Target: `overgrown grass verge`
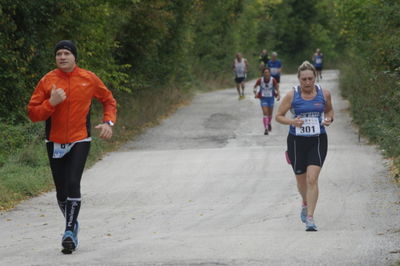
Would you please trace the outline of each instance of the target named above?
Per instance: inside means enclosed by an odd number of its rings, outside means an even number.
[[[6,210],[12,208],[21,201],[53,189],[53,183],[47,157],[44,141],[44,123],[35,123],[27,122],[20,125],[0,125],[0,145],[5,148],[0,151],[0,210]],[[93,138],[90,154],[88,159],[87,168],[93,165],[104,156],[107,152],[114,151],[121,147],[126,141],[131,140],[145,129],[157,125],[160,121],[174,112],[181,106],[189,103],[195,93],[201,91],[207,91],[232,85],[232,80],[228,77],[208,82],[200,82],[194,83],[194,87],[187,89],[170,86],[161,90],[153,88],[148,88],[135,91],[134,95],[120,93],[115,96],[118,102],[118,120],[114,130],[114,135],[111,140],[105,141],[98,138],[96,130],[92,128]],[[92,121],[94,127],[101,119],[101,105],[94,100]]]
[[[342,93],[344,97],[348,98],[351,104],[351,112],[353,117],[353,121],[359,126],[360,133],[368,138],[371,142],[379,145],[383,151],[384,155],[393,161],[392,173],[396,181],[400,183],[400,175],[399,171],[400,167],[400,69],[395,72],[373,72],[362,59],[358,58],[341,66],[341,78],[340,78]]]

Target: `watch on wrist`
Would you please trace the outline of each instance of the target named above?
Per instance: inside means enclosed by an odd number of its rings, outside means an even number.
[[[114,123],[110,120],[108,121],[103,122],[105,123],[112,127],[114,126]]]

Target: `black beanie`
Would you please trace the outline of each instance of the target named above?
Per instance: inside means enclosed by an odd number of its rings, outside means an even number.
[[[55,54],[56,54],[58,50],[63,49],[69,50],[74,56],[76,61],[77,57],[77,50],[75,45],[72,41],[68,40],[63,40],[59,42],[56,45],[54,50]]]

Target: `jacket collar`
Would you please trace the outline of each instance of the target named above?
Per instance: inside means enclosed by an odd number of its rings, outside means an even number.
[[[80,68],[76,65],[75,66],[73,70],[74,71],[69,72],[65,72],[57,68],[58,69],[55,69],[56,74],[61,77],[70,77],[74,75],[78,72]]]

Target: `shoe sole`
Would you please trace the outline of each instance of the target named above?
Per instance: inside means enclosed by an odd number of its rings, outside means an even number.
[[[315,232],[318,230],[316,228],[310,227],[305,229],[307,230],[305,231],[310,232]]]
[[[75,251],[75,245],[72,240],[73,239],[68,238],[62,241],[63,250],[62,248],[62,251],[63,254],[72,254],[73,251]]]

